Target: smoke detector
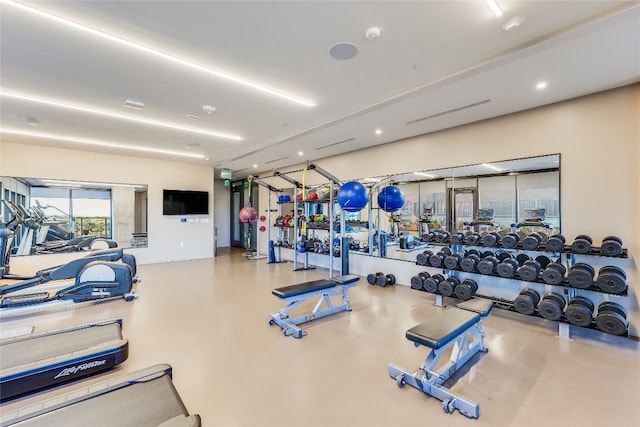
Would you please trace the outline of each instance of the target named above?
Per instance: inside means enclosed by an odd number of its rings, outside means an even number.
[[[368,29],[367,28],[365,35],[365,37],[369,40],[374,40],[380,37],[381,33],[380,29],[377,27],[372,27]]]
[[[516,30],[525,20],[525,18],[521,16],[516,16],[508,20],[502,25],[502,29],[506,32],[510,32]]]
[[[27,124],[33,126],[38,126],[41,122],[41,121],[37,116],[33,115],[27,115],[25,119]]]

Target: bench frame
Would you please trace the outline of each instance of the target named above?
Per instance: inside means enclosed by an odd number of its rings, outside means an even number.
[[[491,307],[487,310],[478,314],[477,321],[444,344],[438,348],[432,348],[421,367],[413,373],[393,364],[388,364],[388,372],[391,378],[395,379],[398,387],[402,388],[406,383],[442,401],[443,410],[448,414],[457,409],[464,415],[470,418],[479,418],[479,404],[441,385],[446,381],[478,352],[487,352],[484,342],[485,333],[481,322],[491,313]],[[437,366],[450,347],[453,347],[449,360],[437,370]],[[420,343],[414,341],[415,347],[420,347]],[[439,316],[446,315],[446,311],[438,315]]]
[[[357,285],[359,278],[351,275],[337,277],[329,280],[335,282],[335,286],[320,289],[281,298],[287,305],[277,313],[270,313],[269,325],[276,324],[281,327],[285,336],[291,335],[295,338],[301,338],[308,333],[297,326],[297,325],[334,314],[343,311],[351,311],[349,291],[349,288]],[[320,297],[312,311],[309,313],[294,317],[290,317],[289,313],[308,300],[318,296]],[[330,297],[342,297],[342,303],[338,305],[333,304]],[[323,305],[327,307],[322,309]]]

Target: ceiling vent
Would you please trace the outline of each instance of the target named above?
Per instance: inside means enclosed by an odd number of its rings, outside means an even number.
[[[352,137],[341,141],[336,142],[315,148],[315,150],[322,150],[331,147],[348,142],[353,141],[357,138]]]
[[[284,160],[289,158],[289,156],[285,156],[287,157],[283,157],[271,160],[265,162],[265,164],[270,164]]]
[[[491,102],[490,98],[480,101],[470,104],[458,107],[427,116],[420,118],[412,120],[404,124],[408,125],[416,123],[422,121],[431,119],[452,113],[458,112],[466,109],[482,105]]]

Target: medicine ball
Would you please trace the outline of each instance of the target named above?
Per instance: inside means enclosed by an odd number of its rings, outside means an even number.
[[[342,209],[349,212],[356,212],[362,210],[367,205],[368,201],[367,191],[363,184],[356,181],[351,181],[342,185],[338,191],[337,200]]]
[[[388,186],[379,191],[377,200],[378,202],[378,206],[383,210],[387,212],[394,212],[398,210],[403,206],[405,201],[405,197],[401,190],[396,186]]]
[[[256,209],[250,206],[249,206],[242,208],[239,213],[239,218],[241,222],[246,223],[251,223],[255,222],[258,216]]]

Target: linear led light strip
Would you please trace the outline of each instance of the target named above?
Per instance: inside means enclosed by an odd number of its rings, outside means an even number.
[[[130,150],[163,154],[185,157],[202,159],[206,159],[206,156],[202,154],[186,153],[168,150],[157,149],[139,146],[116,143],[61,135],[25,131],[14,129],[1,128],[0,131],[3,134],[8,134],[26,136],[54,140],[73,142],[83,144]]]
[[[21,3],[10,0],[1,0],[2,3],[15,7],[21,10],[90,34],[128,47],[136,50],[144,52],[181,65],[190,68],[198,70],[215,76],[221,78],[291,101],[310,107],[317,105],[312,101],[308,100],[247,80],[243,79],[227,73],[200,65],[168,54],[152,48],[119,37],[66,19],[39,9],[28,6]]]
[[[194,128],[186,127],[174,124],[132,116],[125,115],[114,112],[106,111],[84,106],[75,105],[32,96],[8,91],[0,90],[0,96],[17,99],[74,110],[120,119],[151,125],[210,136],[240,141],[244,138],[239,136],[215,131],[211,131]]]

